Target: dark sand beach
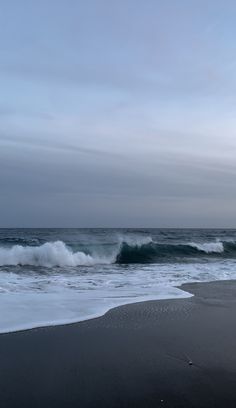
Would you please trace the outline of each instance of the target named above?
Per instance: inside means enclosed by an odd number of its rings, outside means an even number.
[[[224,281],[224,282],[202,283],[184,285],[182,289],[194,293],[195,297],[179,300],[152,301],[124,306],[111,310],[103,317],[72,325],[44,328],[10,334],[0,335],[0,400],[1,408],[32,407],[36,408],[73,407],[109,408],[118,407],[236,407],[236,281]]]

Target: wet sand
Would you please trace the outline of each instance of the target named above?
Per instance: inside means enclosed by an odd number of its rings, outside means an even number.
[[[178,300],[152,301],[119,307],[110,311],[103,317],[72,325],[43,328],[22,332],[0,335],[0,400],[1,408],[49,408],[72,407],[87,408],[166,407],[227,408],[236,407],[236,281],[231,281],[183,285],[183,289],[194,294],[194,297]]]

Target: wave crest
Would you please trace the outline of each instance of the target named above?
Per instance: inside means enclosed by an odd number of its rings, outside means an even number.
[[[224,246],[222,242],[211,242],[207,243],[201,243],[203,244],[197,243],[190,243],[189,245],[197,249],[206,253],[223,253],[224,251]]]
[[[149,243],[145,243],[140,246],[134,245],[130,245],[125,242],[121,245],[120,251],[117,255],[116,262],[121,264],[123,263],[127,264],[132,263],[145,263],[166,262],[170,262],[175,260],[182,261],[189,258],[208,256],[226,256],[230,258],[236,258],[236,243],[223,242],[191,243],[171,244],[163,243],[159,243],[152,241]]]
[[[107,264],[118,263],[118,264],[171,262],[176,260],[181,261],[190,258],[208,257],[213,256],[232,258],[236,258],[236,242],[230,242],[185,243],[179,244],[157,243],[149,237],[140,238],[126,237],[125,239],[120,237],[112,252],[108,252],[103,247],[103,253],[95,254],[94,251],[89,254],[82,251],[74,252],[61,241],[52,242],[48,242],[39,246],[29,246],[15,245],[10,248],[4,247],[0,247],[0,266],[10,265],[14,266],[21,265],[42,266],[47,267],[62,266],[92,266],[98,264]]]
[[[11,248],[0,248],[0,265],[14,265],[12,266],[21,265],[44,266],[46,267],[59,266],[64,266],[93,265],[97,263],[106,263],[105,260],[100,260],[84,253],[85,252],[77,252],[73,253],[62,241],[57,241],[55,242],[48,242],[40,246],[35,247],[16,245]]]

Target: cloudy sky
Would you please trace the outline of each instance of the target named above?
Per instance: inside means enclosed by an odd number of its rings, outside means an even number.
[[[45,227],[49,226],[68,227],[126,226],[135,227],[236,227],[236,2],[232,0],[73,0],[0,0],[0,227]]]

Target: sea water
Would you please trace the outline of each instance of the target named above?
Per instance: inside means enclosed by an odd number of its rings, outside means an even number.
[[[203,282],[236,278],[236,230],[170,229],[0,229],[0,332],[7,332],[43,326],[75,322],[102,315],[112,307],[130,303],[148,300],[189,297],[190,294],[176,287],[186,282]]]

